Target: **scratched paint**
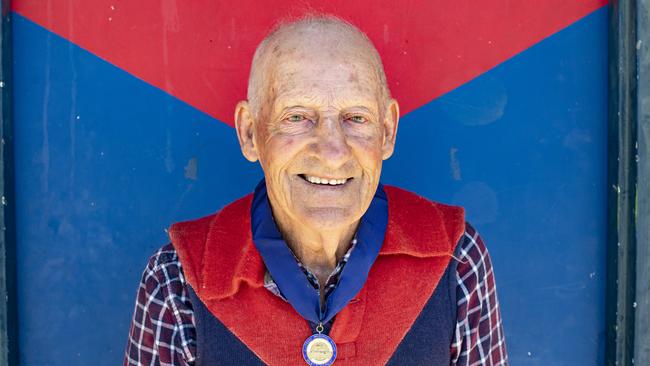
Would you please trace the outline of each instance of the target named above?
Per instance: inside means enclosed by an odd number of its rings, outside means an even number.
[[[184,174],[187,179],[193,180],[197,180],[198,174],[198,163],[197,158],[191,158],[188,162],[184,169]]]
[[[462,179],[461,175],[460,164],[458,158],[458,148],[454,147],[452,147],[449,152],[450,158],[450,166],[452,174],[454,180],[458,180],[457,181]]]

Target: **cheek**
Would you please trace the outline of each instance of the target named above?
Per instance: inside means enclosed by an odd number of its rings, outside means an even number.
[[[266,162],[266,166],[270,171],[268,172],[274,175],[282,173],[299,152],[301,148],[301,144],[300,139],[298,139],[293,136],[273,136],[268,138],[265,145],[264,161]]]
[[[381,140],[375,137],[365,136],[364,137],[358,136],[350,139],[350,144],[358,161],[364,171],[368,171],[371,175],[375,175],[379,173],[383,159]]]
[[[380,130],[372,126],[365,126],[357,127],[353,126],[348,131],[348,140],[353,149],[359,151],[359,152],[364,160],[376,160],[378,157],[381,161],[383,136]]]

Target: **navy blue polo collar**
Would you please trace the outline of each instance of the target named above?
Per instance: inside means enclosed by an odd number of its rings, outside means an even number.
[[[371,267],[376,259],[384,241],[388,219],[388,201],[381,182],[378,186],[369,208],[362,217],[356,234],[357,243],[341,273],[338,285],[327,297],[325,306],[321,309],[318,291],[314,289],[297,263],[295,257],[281,235],[274,221],[264,179],[262,179],[255,189],[251,210],[251,225],[253,241],[262,258],[267,269],[283,295],[296,311],[304,318],[314,323],[326,323],[345,307],[350,300],[359,292],[364,285]]]

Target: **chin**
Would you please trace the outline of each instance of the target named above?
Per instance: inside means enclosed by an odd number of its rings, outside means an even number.
[[[303,209],[301,220],[304,224],[309,226],[317,230],[331,230],[340,227],[344,227],[352,224],[364,214],[354,215],[352,210],[348,208],[335,208],[329,207],[327,208],[313,208]]]

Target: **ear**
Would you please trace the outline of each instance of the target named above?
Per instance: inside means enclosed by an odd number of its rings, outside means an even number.
[[[235,128],[242,152],[245,158],[253,163],[258,160],[259,156],[255,142],[254,133],[254,121],[251,109],[249,103],[246,101],[240,101],[237,105],[235,111]]]
[[[397,129],[399,121],[399,106],[396,100],[391,98],[386,105],[383,124],[384,132],[384,140],[382,148],[382,155],[384,160],[388,159],[393,153],[396,139]]]

